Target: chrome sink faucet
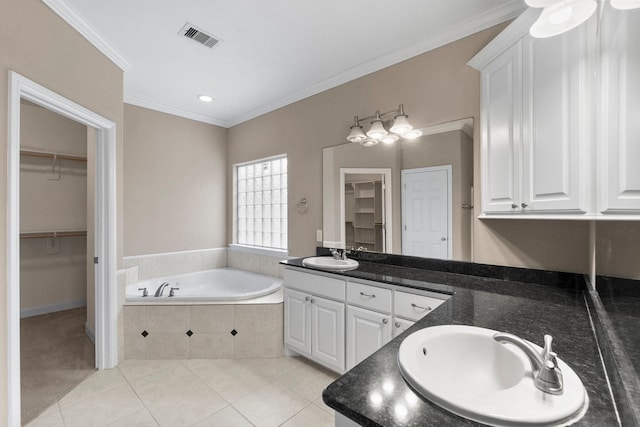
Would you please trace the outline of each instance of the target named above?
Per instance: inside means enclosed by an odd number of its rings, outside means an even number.
[[[169,284],[168,282],[164,282],[158,287],[154,295],[155,297],[159,297],[162,296],[163,291]]]
[[[332,249],[334,248],[330,249],[330,252],[334,259],[339,260],[347,260],[347,255],[351,253],[351,251],[346,249]]]
[[[558,365],[556,354],[552,350],[552,335],[544,335],[544,348],[541,354],[532,346],[527,342],[513,334],[498,332],[492,336],[497,342],[513,344],[525,353],[530,361],[533,371],[533,377],[535,386],[540,390],[549,394],[560,395],[563,391],[563,382],[562,373]]]

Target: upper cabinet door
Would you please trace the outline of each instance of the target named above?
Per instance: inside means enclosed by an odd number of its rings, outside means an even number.
[[[601,67],[602,73],[601,109],[599,117],[602,126],[599,135],[601,140],[598,145],[600,161],[600,175],[603,182],[599,210],[607,214],[623,213],[640,214],[640,42],[640,10],[623,11],[607,8],[603,22]]]
[[[589,51],[587,24],[562,35],[546,39],[536,39],[527,34],[522,40],[523,46],[522,160],[522,196],[520,203],[524,212],[562,212],[585,213],[587,207],[585,193],[588,181],[585,177],[590,147],[591,124],[588,119],[590,86],[588,82]]]
[[[481,70],[481,93],[482,103],[481,119],[482,141],[482,204],[484,213],[500,213],[511,212],[519,208],[520,200],[520,167],[522,72],[522,44],[518,41]]]

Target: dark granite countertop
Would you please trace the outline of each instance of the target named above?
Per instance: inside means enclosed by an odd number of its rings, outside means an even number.
[[[481,425],[475,422],[459,417],[421,397],[406,384],[397,365],[397,353],[402,340],[413,332],[426,327],[445,324],[471,325],[512,333],[541,346],[544,333],[554,336],[554,349],[562,360],[571,366],[582,380],[588,392],[590,402],[587,414],[575,425],[592,426],[618,426],[613,402],[600,357],[599,348],[593,332],[586,300],[586,287],[577,280],[567,280],[566,276],[532,270],[528,278],[524,270],[466,263],[466,271],[477,274],[473,266],[477,265],[481,276],[454,273],[442,262],[434,267],[445,271],[423,269],[418,265],[394,265],[360,259],[359,269],[335,274],[451,294],[449,299],[406,331],[339,378],[325,389],[323,396],[325,403],[340,413],[364,426]],[[289,266],[304,268],[301,258],[282,262]],[[535,276],[542,284],[530,283],[531,275]],[[504,280],[505,277],[518,277],[524,281]]]

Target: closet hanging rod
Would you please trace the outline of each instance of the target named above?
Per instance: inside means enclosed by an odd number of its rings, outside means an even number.
[[[87,162],[87,158],[85,157],[73,155],[62,154],[45,152],[29,150],[21,150],[20,153],[21,155],[35,157],[55,159],[62,160],[76,161],[83,162]]]
[[[30,232],[20,233],[20,239],[27,239],[46,238],[69,237],[81,237],[87,235],[87,231],[59,231],[55,232]]]

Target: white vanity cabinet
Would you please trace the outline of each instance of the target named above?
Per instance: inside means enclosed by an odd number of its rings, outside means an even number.
[[[287,267],[284,276],[284,341],[287,348],[338,372],[342,373],[356,365],[445,301],[450,295],[412,289],[408,291],[399,286],[346,277],[324,272]]]
[[[345,281],[334,278],[312,275],[286,269],[285,275],[284,306],[285,313],[284,334],[285,345],[294,351],[307,356],[325,366],[339,372],[344,372],[345,368],[345,312],[344,295]]]
[[[499,36],[469,63],[477,65],[481,71],[482,189],[482,214],[517,214],[564,213],[583,214],[588,211],[587,180],[591,127],[589,119],[589,49],[593,42],[589,43],[587,25],[556,37],[545,39],[535,39],[527,33],[517,39],[514,33]]]

